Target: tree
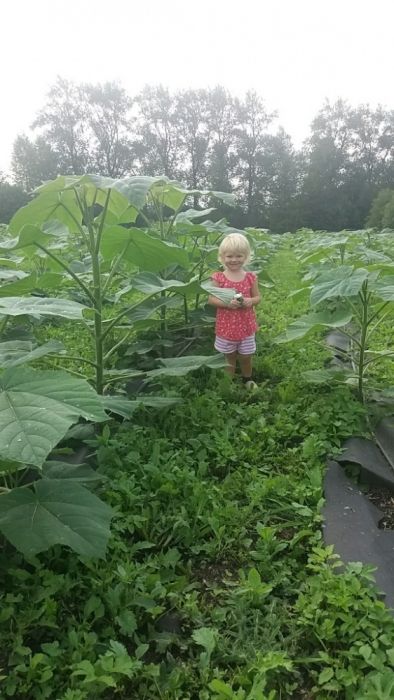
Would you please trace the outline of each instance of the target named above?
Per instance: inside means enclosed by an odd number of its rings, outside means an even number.
[[[0,223],[8,224],[13,215],[18,209],[26,204],[29,198],[26,192],[23,191],[21,187],[9,183],[4,175],[0,171]]]
[[[19,135],[14,142],[13,149],[11,167],[15,183],[21,187],[25,192],[29,192],[46,180],[53,179],[61,172],[61,158],[46,141],[44,137],[39,136],[35,141],[31,141],[26,135]]]
[[[89,142],[90,158],[93,172],[118,179],[128,174],[134,174],[134,154],[133,141],[131,137],[133,122],[131,117],[132,99],[126,94],[125,90],[115,83],[108,83],[93,85],[87,84],[81,87],[81,95],[86,105],[88,125],[91,131]]]
[[[41,130],[41,134],[52,148],[58,155],[60,171],[64,174],[82,174],[90,171],[92,163],[88,129],[88,111],[86,102],[84,98],[84,88],[62,78],[58,77],[57,82],[49,91],[47,103],[39,113],[33,123],[32,128]]]
[[[394,113],[379,107],[373,111],[367,104],[353,108],[345,101],[339,100],[332,105],[327,101],[312,123],[312,133],[306,148],[305,155],[307,165],[302,192],[303,211],[305,224],[315,228],[328,228],[332,230],[347,228],[359,228],[363,225],[373,198],[381,188],[392,183],[394,172]]]
[[[327,101],[312,123],[312,134],[306,145],[304,153],[304,160],[306,167],[301,194],[302,217],[304,225],[317,229],[338,230],[350,225],[352,221],[349,210],[349,203],[346,198],[344,187],[349,170],[350,162],[348,151],[351,140],[349,126],[350,106],[341,99],[332,105]]]
[[[206,90],[188,90],[180,92],[175,95],[175,111],[183,153],[182,166],[179,176],[184,180],[190,188],[196,189],[203,188],[207,183],[207,159],[211,136],[209,120],[208,94]]]
[[[177,125],[174,101],[167,88],[160,86],[145,86],[141,93],[136,97],[135,101],[139,111],[137,122],[137,132],[139,139],[135,146],[140,165],[140,171],[147,175],[164,175],[171,178],[175,178],[179,168],[181,149],[181,139]]]
[[[299,217],[298,205],[299,201],[299,187],[301,167],[301,162],[292,144],[290,136],[281,127],[275,135],[266,135],[261,161],[264,178],[264,186],[266,205],[267,227],[276,232],[284,232],[290,230],[296,230],[302,223]]]
[[[246,207],[246,225],[258,225],[265,214],[267,203],[264,178],[264,152],[266,144],[267,128],[275,115],[266,112],[262,99],[253,91],[249,91],[246,95],[244,101],[237,103],[237,109],[238,123],[235,131],[236,139],[236,147],[237,162],[236,175],[240,184],[238,188],[238,192]]]
[[[207,179],[213,190],[228,192],[232,192],[232,180],[234,175],[236,163],[235,148],[235,128],[236,124],[235,103],[229,92],[219,85],[207,92],[207,114],[210,137],[210,144],[208,154]]]
[[[366,226],[376,228],[380,230],[386,227],[394,228],[394,189],[389,189],[387,188],[380,191],[373,201],[366,222]]]

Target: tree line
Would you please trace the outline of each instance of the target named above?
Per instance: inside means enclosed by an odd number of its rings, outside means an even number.
[[[0,219],[5,220],[1,201],[11,195],[2,190],[7,185],[23,197],[38,185],[61,174],[96,173],[116,178],[137,174],[164,175],[182,182],[194,189],[210,189],[235,193],[239,207],[221,211],[233,225],[265,227],[277,232],[296,229],[302,226],[327,230],[356,229],[364,227],[374,199],[382,190],[394,193],[394,110],[364,105],[354,107],[343,100],[324,104],[312,122],[309,136],[299,151],[295,148],[290,137],[277,122],[277,115],[267,111],[263,98],[252,90],[241,99],[220,86],[211,89],[183,90],[172,93],[164,86],[148,86],[132,97],[117,83],[93,84],[76,84],[59,77],[50,90],[45,104],[35,117],[32,127],[33,136],[19,135],[14,142],[11,168],[14,187],[0,178]]]

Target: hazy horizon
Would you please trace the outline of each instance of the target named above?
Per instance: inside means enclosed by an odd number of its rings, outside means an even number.
[[[300,0],[296,4],[288,0],[246,0],[242,3],[201,0],[198,6],[186,6],[179,0],[173,0],[171,7],[154,0],[145,6],[133,6],[126,0],[114,0],[110,7],[101,0],[65,7],[59,0],[36,0],[35,4],[24,2],[2,8],[4,33],[0,49],[3,65],[11,67],[3,72],[3,106],[0,136],[0,170],[9,174],[12,145],[18,134],[27,133],[38,110],[45,104],[47,92],[59,76],[74,82],[103,83],[109,81],[119,82],[130,95],[135,95],[146,84],[163,84],[171,90],[212,87],[219,84],[240,97],[250,88],[261,94],[268,111],[278,111],[276,125],[284,127],[298,149],[309,133],[311,122],[327,98],[331,102],[341,98],[353,105],[364,104],[393,108],[391,30],[394,8],[390,0],[377,0],[372,7],[367,1],[342,3],[338,0],[317,3],[312,0]]]

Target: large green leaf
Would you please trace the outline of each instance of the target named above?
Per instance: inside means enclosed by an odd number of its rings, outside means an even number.
[[[201,283],[202,289],[208,294],[216,297],[225,303],[230,303],[234,296],[235,290],[228,288],[221,288],[215,285],[210,281],[206,281]]]
[[[104,476],[85,464],[72,464],[55,460],[49,460],[43,465],[41,473],[43,479],[74,481],[80,483],[96,482],[101,481],[105,478]]]
[[[39,371],[28,368],[6,369],[0,377],[0,450],[3,458],[40,466],[50,452],[65,434],[70,426],[77,421],[80,416],[92,421],[101,421],[106,419],[106,415],[101,406],[100,399],[88,382],[82,379],[76,378],[63,371]]]
[[[145,231],[135,228],[128,229],[121,226],[104,226],[101,244],[101,254],[105,260],[112,259],[117,255],[123,253],[124,260],[147,271],[151,271],[155,272],[165,268],[172,264],[177,264],[187,269],[189,263],[188,254],[184,249],[148,235]]]
[[[84,557],[104,557],[110,532],[109,528],[112,515],[110,507],[79,484],[60,480],[40,480],[35,483],[33,489],[25,488],[17,488],[0,497],[0,529],[4,536],[19,550],[27,556],[35,555],[57,544],[68,546]]]
[[[127,315],[128,321],[132,323],[138,323],[146,320],[150,318],[162,307],[171,308],[178,308],[182,303],[182,299],[179,297],[159,297],[154,299],[149,299],[143,300],[140,304],[133,307]]]
[[[33,273],[17,281],[6,284],[0,287],[0,297],[18,296],[33,292],[35,290],[46,290],[55,289],[59,290],[60,286],[65,283],[65,279],[64,275],[53,272],[48,272],[41,275],[34,272]]]
[[[82,313],[86,307],[76,302],[66,299],[34,297],[7,297],[5,298],[0,298],[0,316],[8,316],[30,315],[39,318],[42,316],[58,316],[70,319],[83,319]]]
[[[187,356],[176,358],[159,359],[163,367],[158,369],[152,370],[147,373],[147,376],[154,377],[161,375],[174,376],[183,376],[190,372],[204,367],[208,367],[214,369],[219,369],[226,366],[226,359],[221,355],[212,355],[208,356]]]
[[[303,337],[312,330],[321,327],[330,327],[337,328],[345,326],[351,321],[353,314],[351,309],[343,308],[332,312],[327,310],[317,313],[310,313],[300,317],[290,324],[284,333],[276,338],[274,342],[281,343],[289,342]]]
[[[125,418],[129,418],[136,410],[142,406],[146,406],[151,408],[162,409],[174,406],[182,401],[180,398],[170,397],[144,396],[135,400],[130,400],[120,396],[102,396],[102,403],[105,409],[122,416]]]
[[[380,278],[375,282],[371,286],[371,291],[380,299],[384,301],[394,301],[394,275],[387,275]]]
[[[12,234],[19,235],[25,225],[34,225],[39,226],[43,223],[49,220],[55,220],[60,222],[65,225],[70,232],[77,232],[82,222],[82,213],[79,208],[73,190],[57,191],[48,191],[44,192],[16,212],[9,225],[9,229]]]
[[[114,181],[113,188],[123,195],[128,201],[137,211],[141,211],[144,207],[147,201],[148,194],[154,186],[166,185],[166,178],[145,176],[132,176]]]
[[[186,283],[175,279],[163,279],[150,272],[142,272],[133,276],[131,281],[134,288],[146,294],[152,295],[160,293],[164,291],[172,291],[183,294],[192,292],[195,293],[202,288],[197,281],[187,282]]]
[[[0,248],[0,252],[6,252],[17,249],[22,249],[36,244],[47,245],[51,240],[51,234],[43,233],[37,225],[26,224],[22,226],[19,236],[9,239],[2,244]]]
[[[119,223],[134,222],[138,216],[139,210],[131,205],[127,198],[122,193],[122,186],[123,180],[115,180],[111,178],[102,176],[88,174],[81,176],[60,176],[55,180],[44,184],[36,190],[40,195],[47,194],[60,196],[68,191],[68,196],[72,196],[77,203],[74,190],[81,195],[81,190],[88,206],[92,206],[93,202],[102,206],[107,205],[107,213],[106,220],[112,223]],[[80,210],[78,209],[77,221],[81,224],[80,215]],[[110,191],[109,200],[107,200],[109,190]],[[71,227],[70,230],[76,230]]]
[[[323,384],[333,381],[346,382],[349,378],[354,376],[344,370],[334,369],[325,369],[309,370],[301,373],[302,375],[307,382],[317,384]]]
[[[346,298],[356,296],[361,289],[363,284],[368,277],[368,272],[365,268],[354,269],[350,266],[341,266],[318,277],[315,281],[312,288],[310,300],[311,304],[315,305],[326,299],[337,298]]]
[[[49,354],[58,353],[65,349],[63,344],[59,341],[54,339],[36,348],[31,341],[21,341],[17,340],[0,343],[0,368],[14,367],[32,361]]]
[[[211,213],[215,211],[215,208],[212,207],[207,209],[203,210],[188,209],[188,210],[179,213],[176,217],[176,224],[186,221],[186,222],[208,217]]]
[[[0,280],[8,282],[9,280],[13,281],[20,280],[28,276],[27,272],[20,271],[13,269],[0,269]]]

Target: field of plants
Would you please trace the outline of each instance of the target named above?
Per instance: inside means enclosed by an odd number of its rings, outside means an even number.
[[[93,176],[65,177],[44,184],[0,233],[0,447],[0,697],[22,700],[258,700],[301,699],[388,700],[394,697],[394,618],[376,591],[372,567],[355,562],[342,567],[332,547],[325,546],[322,535],[323,480],[327,456],[336,455],[347,436],[372,434],[378,418],[391,413],[394,394],[393,341],[394,263],[391,231],[300,232],[278,236],[259,229],[245,229],[255,253],[250,267],[258,274],[262,297],[255,372],[258,389],[252,393],[223,372],[224,360],[213,352],[213,311],[206,303],[217,262],[217,243],[233,229],[215,217],[215,203],[233,204],[229,193],[190,191],[164,178],[134,177],[117,180]],[[334,363],[323,336],[331,329],[341,330],[349,346]],[[227,301],[229,291],[214,289]]]

